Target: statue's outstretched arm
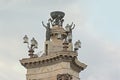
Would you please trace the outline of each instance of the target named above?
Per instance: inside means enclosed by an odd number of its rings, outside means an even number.
[[[70,26],[71,28],[73,24],[73,21]]]
[[[47,27],[42,20],[42,24],[46,29]]]
[[[75,27],[75,23],[72,28],[70,29],[74,29]]]

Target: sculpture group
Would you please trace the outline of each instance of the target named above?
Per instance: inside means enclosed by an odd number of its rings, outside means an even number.
[[[70,24],[68,24],[64,27],[63,26],[64,19],[63,18],[65,14],[63,12],[57,11],[56,12],[52,12],[51,14],[51,18],[47,20],[49,21],[47,22],[46,26],[42,20],[42,24],[44,28],[45,26],[46,32],[46,41],[50,41],[52,33],[52,32],[51,28],[55,26],[62,27],[63,27],[65,31],[66,35],[67,36],[61,36],[60,32],[57,36],[58,36],[58,39],[60,39],[64,37],[65,41],[69,42],[67,43],[72,43],[72,32],[75,27],[75,24],[73,22]],[[78,39],[78,41],[76,41],[75,45],[74,43],[75,49],[76,50],[79,48],[81,48],[81,43]]]
[[[63,17],[65,16],[64,12],[56,11],[50,13],[51,17],[45,25],[43,21],[42,22],[43,27],[46,29],[46,39],[44,45],[44,51],[39,57],[39,55],[34,53],[36,48],[38,48],[38,44],[36,40],[33,37],[30,42],[26,34],[24,38],[23,37],[24,43],[26,43],[28,47],[29,57],[30,58],[24,58],[21,60],[20,61],[23,66],[27,69],[26,80],[80,80],[79,75],[79,73],[87,67],[88,66],[83,63],[81,63],[78,59],[78,53],[77,51],[80,47],[81,49],[81,44],[80,40],[77,40],[73,47],[72,38],[72,34],[74,27],[75,29],[75,25],[73,22],[70,24],[63,25],[64,20]]]

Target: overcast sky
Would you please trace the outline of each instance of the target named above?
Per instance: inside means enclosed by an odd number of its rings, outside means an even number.
[[[88,66],[85,70],[81,72],[80,76],[81,80],[120,80],[120,27],[120,4],[119,6],[120,1],[118,0],[0,0],[0,80],[26,80],[25,76],[26,72],[26,70],[19,62],[20,59],[28,57],[27,54],[28,56],[27,50],[28,52],[27,46],[24,44],[22,39],[25,34],[27,34],[30,39],[33,37],[37,40],[39,44],[39,48],[40,49],[36,50],[36,53],[44,50],[43,47],[44,47],[45,35],[45,29],[46,28],[42,27],[41,22],[47,23],[47,21],[50,17],[50,12],[55,11],[62,11],[66,14],[64,18],[65,19],[64,26],[68,23],[74,22],[76,25],[75,29],[73,31],[73,42],[74,42],[79,39],[82,43],[82,47],[79,51],[79,55],[78,57],[80,61],[86,63]]]

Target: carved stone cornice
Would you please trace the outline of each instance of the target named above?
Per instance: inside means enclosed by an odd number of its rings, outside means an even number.
[[[85,64],[78,61],[77,58],[77,53],[76,53],[72,51],[59,51],[61,52],[57,52],[50,55],[38,57],[36,58],[25,58],[21,60],[20,61],[23,66],[28,69],[32,68],[43,67],[41,66],[46,66],[61,62],[70,62],[71,66],[72,68],[73,66],[73,69],[77,71],[78,72],[79,72],[85,68],[86,68],[86,65]]]

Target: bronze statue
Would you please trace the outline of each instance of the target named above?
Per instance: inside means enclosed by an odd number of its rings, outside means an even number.
[[[65,27],[67,32],[70,32],[71,33],[75,26],[75,23],[74,26],[72,21],[71,25],[67,24]]]
[[[48,20],[51,22],[52,26],[59,25],[57,26],[62,26],[64,19],[63,18],[65,15],[65,13],[60,11],[53,11],[55,12],[51,12],[50,16],[51,14],[51,18]]]
[[[67,38],[68,36],[68,42],[71,43],[72,41],[72,34],[70,33],[69,32]]]
[[[50,28],[50,23],[48,22],[46,26],[43,22],[42,20],[42,24],[44,28],[45,26],[46,30],[46,41],[50,40],[51,29]]]
[[[51,19],[50,17],[49,21],[51,22],[52,26],[59,25],[57,26],[62,26],[64,19],[61,19],[58,15],[55,19]]]
[[[67,24],[65,27],[66,31],[68,35],[68,40],[71,44],[72,40],[72,31],[75,27],[75,23],[73,26],[73,21],[71,25]]]

